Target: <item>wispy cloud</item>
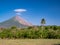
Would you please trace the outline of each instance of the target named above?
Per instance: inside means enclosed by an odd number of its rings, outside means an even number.
[[[17,9],[13,10],[15,11],[17,15],[21,15],[22,12],[26,12],[28,10],[24,9]]]
[[[28,10],[24,9],[15,9],[14,11],[19,13],[22,12],[26,12]]]

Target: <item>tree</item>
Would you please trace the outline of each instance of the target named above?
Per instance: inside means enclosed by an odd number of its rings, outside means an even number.
[[[46,24],[46,22],[44,18],[43,17],[41,21],[42,31],[44,28],[44,24]]]
[[[16,29],[17,27],[16,26],[12,26],[11,29]]]
[[[44,17],[41,21],[41,23],[44,27],[44,24],[46,24]]]

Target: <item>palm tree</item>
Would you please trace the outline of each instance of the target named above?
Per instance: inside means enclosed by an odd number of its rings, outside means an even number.
[[[44,17],[41,21],[41,23],[44,27],[44,24],[46,24]]]
[[[44,24],[45,26],[46,22],[44,18],[43,17],[41,21],[42,31],[44,28]]]

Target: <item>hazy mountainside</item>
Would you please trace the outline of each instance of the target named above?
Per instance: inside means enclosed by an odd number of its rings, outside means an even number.
[[[8,20],[1,23],[0,22],[0,27],[6,28],[14,26],[18,27],[23,28],[23,27],[32,26],[31,24],[27,22],[22,18],[18,16],[14,16],[14,17]]]

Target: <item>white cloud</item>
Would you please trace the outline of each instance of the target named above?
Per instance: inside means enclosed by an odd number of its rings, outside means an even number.
[[[13,11],[20,13],[20,12],[24,12],[28,10],[25,9],[16,9]]]
[[[21,15],[21,13],[16,13],[17,15]]]

